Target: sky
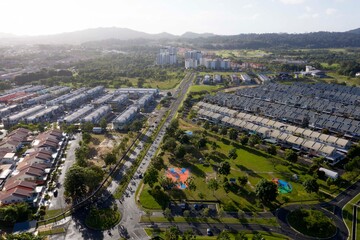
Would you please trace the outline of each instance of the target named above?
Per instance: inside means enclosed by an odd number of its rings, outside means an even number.
[[[0,0],[0,7],[1,11],[0,18],[0,33],[10,33],[20,35],[45,35],[101,27],[122,27],[150,33],[166,32],[178,35],[188,31],[201,33],[206,32],[225,35],[230,35],[244,33],[270,33],[277,32],[299,33],[319,31],[344,31],[360,27],[360,0],[100,0]]]

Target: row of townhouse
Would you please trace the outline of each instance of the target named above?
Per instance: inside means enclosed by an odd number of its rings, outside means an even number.
[[[351,141],[343,138],[340,138],[330,135],[295,126],[267,118],[262,117],[251,114],[240,112],[227,108],[203,102],[200,102],[195,105],[196,107],[211,111],[216,113],[220,113],[221,115],[236,118],[250,122],[261,126],[268,127],[298,136],[310,139],[324,143],[329,144],[335,147],[339,150],[345,152],[349,149],[351,145]]]
[[[94,106],[92,105],[87,105],[83,107],[78,109],[75,111],[68,114],[63,118],[58,121],[61,122],[69,124],[77,123],[81,121],[81,118],[87,115],[94,110]]]
[[[251,133],[257,134],[266,139],[276,143],[291,147],[297,150],[307,151],[312,155],[326,157],[331,164],[335,164],[339,161],[343,159],[347,150],[351,146],[351,142],[347,140],[305,129],[300,128],[279,122],[245,113],[235,113],[233,110],[202,102],[199,102],[195,107],[198,111],[198,116],[216,123],[220,123],[229,126],[236,127]]]
[[[121,114],[118,117],[113,120],[112,124],[112,128],[118,130],[122,130],[128,125],[132,122],[132,121],[137,115],[140,110],[139,106],[135,106],[137,105],[130,107]]]
[[[270,102],[262,99],[250,98],[246,96],[240,96],[232,94],[219,93],[213,96],[210,95],[205,97],[205,101],[211,103],[220,105],[241,111],[244,111],[290,123],[304,126],[308,126],[316,130],[327,129],[331,132],[336,133],[346,134],[346,136],[353,138],[360,138],[360,120],[336,116],[324,113],[319,113],[315,111],[297,107],[284,105],[279,103]]]
[[[324,113],[333,114],[339,116],[351,117],[356,119],[360,119],[360,107],[355,100],[352,104],[352,102],[340,102],[335,99],[329,98],[321,98],[315,94],[303,93],[308,95],[303,95],[289,87],[283,90],[288,90],[290,91],[277,90],[277,84],[271,84],[269,87],[268,85],[250,89],[245,89],[237,91],[236,95],[257,99],[261,99],[267,101],[310,110],[313,110],[320,113]],[[356,95],[353,95],[354,99],[360,99],[360,97]],[[279,87],[282,89],[284,87]]]
[[[45,190],[45,185],[59,151],[63,147],[64,137],[60,130],[50,130],[36,136],[31,143],[32,148],[28,149],[20,159],[12,159],[13,161],[12,166],[16,166],[7,177],[3,181],[2,188],[0,192],[0,205],[3,205],[21,202],[26,202],[37,207]]]
[[[102,106],[101,106],[89,114],[82,118],[81,122],[90,122],[94,124],[98,124],[102,118],[107,118],[111,112],[111,107],[108,105],[104,105]]]

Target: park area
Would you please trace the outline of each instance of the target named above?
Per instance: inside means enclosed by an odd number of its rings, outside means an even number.
[[[329,196],[321,191],[329,191],[334,195],[341,189],[329,189],[324,180],[318,180],[321,189],[319,193],[310,193],[306,192],[302,183],[306,179],[311,177],[308,173],[308,168],[305,166],[289,162],[279,157],[274,156],[249,146],[239,144],[237,141],[233,141],[225,136],[206,130],[200,126],[183,120],[179,120],[179,127],[185,134],[191,132],[190,141],[186,149],[189,150],[181,159],[175,158],[173,152],[165,151],[161,153],[165,167],[159,173],[160,178],[166,177],[172,169],[187,169],[191,183],[196,187],[191,189],[187,187],[175,187],[162,192],[162,194],[154,194],[153,190],[156,186],[152,188],[149,185],[145,184],[140,195],[140,200],[143,208],[151,210],[164,209],[170,200],[192,200],[200,202],[204,200],[218,202],[224,211],[236,212],[240,211],[253,212],[268,210],[286,203],[314,203],[326,200]],[[278,195],[276,201],[270,205],[263,205],[256,196],[255,192],[256,184],[262,179],[274,182],[278,188]],[[219,173],[219,166],[225,161],[230,164],[230,173],[225,175]],[[206,145],[200,148],[194,147],[199,140],[200,136],[206,139]],[[218,186],[216,189],[209,187],[209,182],[214,180],[218,181]],[[230,186],[225,189],[224,184],[225,180],[229,182]],[[247,179],[244,184],[240,182],[243,178]],[[230,151],[235,157],[229,158]],[[163,201],[166,197],[168,201]]]

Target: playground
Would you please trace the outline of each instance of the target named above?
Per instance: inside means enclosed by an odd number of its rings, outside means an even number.
[[[185,189],[187,188],[186,181],[188,179],[189,175],[189,170],[185,168],[169,168],[166,172],[166,176],[171,179],[175,182],[177,188],[181,189]]]
[[[272,183],[273,181],[278,187],[278,189],[279,193],[286,194],[286,193],[290,193],[292,192],[292,188],[291,184],[283,180],[277,178],[273,178],[275,179],[272,179]]]

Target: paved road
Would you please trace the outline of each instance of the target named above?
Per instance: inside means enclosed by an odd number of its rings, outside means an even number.
[[[52,197],[49,207],[50,210],[57,209],[62,209],[66,208],[67,204],[65,203],[64,192],[64,188],[63,184],[65,179],[65,175],[69,168],[74,164],[75,160],[75,150],[79,145],[80,140],[82,139],[82,135],[81,134],[77,134],[73,136],[75,136],[75,140],[72,140],[68,143],[70,147],[69,146],[64,164],[62,166],[61,174],[60,174],[58,182],[60,183],[60,187],[58,189],[58,197]]]
[[[187,75],[183,80],[176,91],[174,96],[176,99],[171,106],[170,113],[166,120],[155,139],[139,166],[127,188],[126,195],[123,199],[115,201],[117,204],[122,214],[122,219],[119,225],[108,231],[94,231],[86,228],[83,223],[85,215],[81,212],[76,214],[74,218],[68,223],[68,227],[65,234],[52,236],[51,239],[120,239],[118,228],[122,224],[128,231],[132,239],[148,239],[148,237],[142,226],[139,224],[140,218],[143,213],[138,207],[135,201],[135,193],[140,181],[137,176],[144,173],[149,165],[151,159],[154,155],[160,144],[165,133],[166,129],[175,115],[189,87],[194,79],[195,75],[192,73]],[[119,182],[143,148],[145,144],[146,139],[152,136],[154,130],[159,123],[156,123],[154,127],[149,129],[144,135],[142,139],[137,145],[135,149],[127,159],[125,163],[119,171],[119,174],[114,179],[107,189],[108,195],[114,193],[117,187]]]
[[[171,106],[170,112],[164,124],[161,128],[159,132],[147,153],[141,163],[128,187],[128,189],[132,188],[133,189],[128,191],[130,197],[125,197],[122,202],[120,209],[122,213],[122,219],[119,225],[123,225],[126,228],[130,235],[131,239],[148,239],[147,235],[143,229],[143,227],[139,224],[141,216],[143,213],[138,207],[136,203],[135,194],[136,187],[139,185],[140,181],[137,177],[139,173],[143,174],[149,166],[151,160],[159,146],[165,134],[166,129],[175,115],[181,103],[182,102],[189,87],[193,81],[195,76],[194,74],[189,74],[184,78],[175,94],[176,99]],[[112,233],[114,238],[117,237],[118,232]]]

